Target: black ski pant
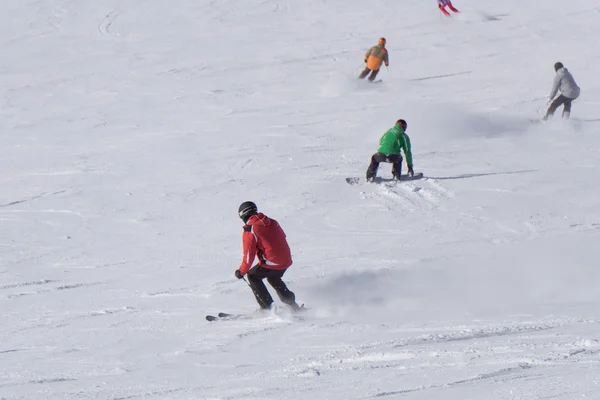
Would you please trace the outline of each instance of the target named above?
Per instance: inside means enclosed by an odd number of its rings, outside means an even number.
[[[379,72],[379,69],[375,70],[372,70],[368,68],[365,68],[359,76],[359,79],[364,79],[371,71],[371,74],[368,79],[370,81],[374,81],[376,77]]]
[[[381,162],[392,163],[392,173],[393,177],[399,180],[401,175],[401,168],[403,159],[400,154],[395,155],[387,155],[379,152],[372,155],[371,162],[367,170],[366,176],[367,180],[371,180],[375,178],[377,174],[378,169]]]
[[[248,281],[251,288],[259,305],[263,309],[269,309],[274,301],[262,280],[266,278],[269,283],[275,290],[281,301],[295,309],[299,308],[295,301],[295,294],[287,288],[286,284],[281,279],[286,270],[275,270],[265,268],[259,265],[256,265],[248,271]]]
[[[564,117],[566,112],[570,114],[572,101],[576,99],[571,99],[561,94],[561,95],[554,100],[551,104],[547,111],[546,117],[548,117],[554,115],[555,111],[562,105],[564,105],[563,114]],[[565,115],[568,116],[569,114]]]

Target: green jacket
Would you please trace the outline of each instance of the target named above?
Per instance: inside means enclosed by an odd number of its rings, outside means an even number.
[[[411,144],[409,136],[404,131],[401,125],[397,124],[382,135],[380,142],[380,146],[377,152],[389,155],[400,155],[401,149],[403,150],[406,158],[407,165],[413,165],[412,161]]]

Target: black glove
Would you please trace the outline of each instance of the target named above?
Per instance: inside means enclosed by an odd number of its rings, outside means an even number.
[[[408,173],[412,176],[414,176],[413,166],[412,165],[408,165]]]
[[[367,60],[365,58],[364,62],[367,63]]]
[[[240,271],[241,270],[237,269],[234,274],[236,278],[241,279],[243,278],[243,276]]]

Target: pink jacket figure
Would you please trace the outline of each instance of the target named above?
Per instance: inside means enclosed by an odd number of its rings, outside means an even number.
[[[456,13],[460,12],[452,5],[451,0],[438,0],[438,5],[440,10],[444,15],[449,16],[451,16],[450,15],[446,9],[447,6],[452,12]]]

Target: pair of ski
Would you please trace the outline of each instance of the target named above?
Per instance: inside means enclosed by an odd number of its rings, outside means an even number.
[[[220,312],[216,315],[218,316],[210,315],[206,315],[206,320],[211,322],[215,321],[224,320],[235,320],[239,319],[250,318],[246,315],[240,314],[232,314]]]
[[[251,319],[256,317],[256,315],[246,314],[233,314],[221,312],[216,315],[217,316],[211,315],[206,315],[206,320],[210,322],[230,320],[234,320]],[[304,307],[303,303],[299,308],[293,311],[295,313],[301,313],[308,310]],[[299,318],[299,316],[295,316],[294,319]]]

